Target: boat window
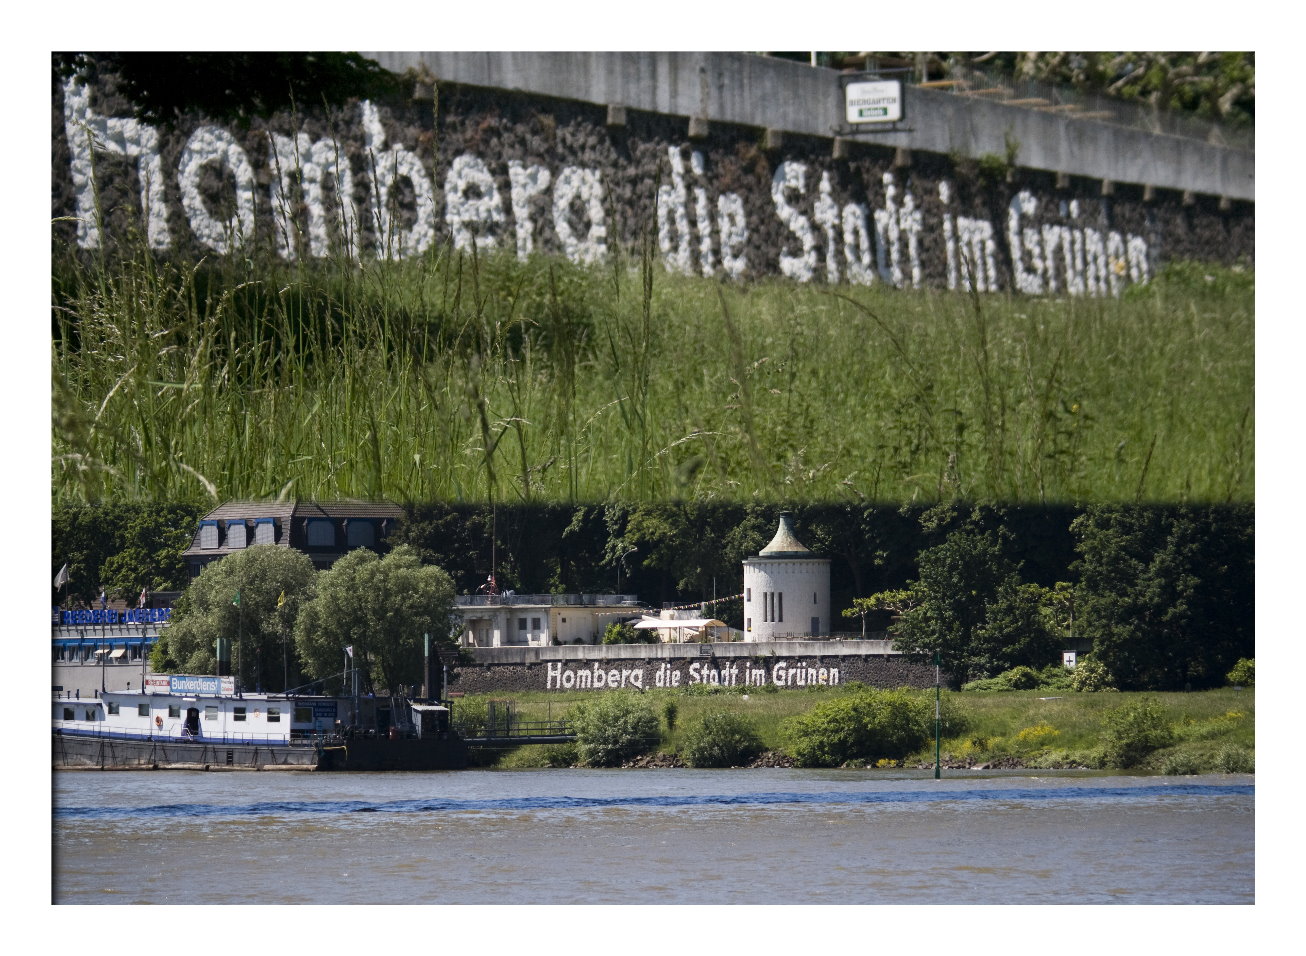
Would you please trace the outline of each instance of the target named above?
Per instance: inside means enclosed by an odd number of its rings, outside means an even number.
[[[176,718],[180,716],[180,705],[169,705],[168,710],[168,716],[171,718]]]
[[[74,709],[70,707],[63,707],[63,720],[74,720]]]
[[[269,707],[267,713],[267,719],[269,723],[273,723],[280,722],[280,709],[278,708]]]
[[[93,708],[88,708],[85,710],[84,719],[87,721],[94,721],[98,719],[98,711]]]
[[[233,717],[234,721],[244,722],[246,719],[246,707],[237,707],[233,709]]]
[[[218,716],[218,711],[219,709],[217,705],[206,705],[204,711],[204,716],[205,720],[216,720]]]
[[[138,704],[138,716],[148,717],[150,713],[150,705],[147,703]]]
[[[299,723],[313,723],[314,718],[313,709],[310,707],[296,707],[294,710],[294,722]]]
[[[116,702],[109,702],[107,705],[109,715],[118,715],[120,711],[119,704]]]

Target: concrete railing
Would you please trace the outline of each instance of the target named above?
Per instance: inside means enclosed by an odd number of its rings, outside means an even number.
[[[833,139],[844,120],[838,71],[745,53],[605,52],[462,52],[371,52],[363,54],[395,73],[421,69],[443,82],[517,91],[686,118],[701,135],[706,124],[723,123]],[[1005,156],[1014,145],[1016,166],[1055,173],[1247,200],[1255,199],[1255,152],[1083,118],[912,86],[904,87],[905,120],[897,131],[858,135],[875,146],[978,158],[988,155]]]

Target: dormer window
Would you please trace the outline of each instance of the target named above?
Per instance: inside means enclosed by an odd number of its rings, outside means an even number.
[[[364,519],[350,519],[347,523],[347,543],[349,548],[364,547],[371,547],[375,545],[375,525],[371,521]]]
[[[234,519],[227,522],[227,544],[228,548],[237,549],[242,549],[246,547],[247,543],[247,528],[244,519]]]
[[[204,520],[200,522],[200,547],[204,549],[216,549],[219,545],[219,539],[218,524],[216,520]]]
[[[254,544],[275,544],[275,523],[273,518],[258,518],[255,523]]]
[[[335,547],[335,530],[333,524],[329,519],[310,519],[307,523],[307,547]]]

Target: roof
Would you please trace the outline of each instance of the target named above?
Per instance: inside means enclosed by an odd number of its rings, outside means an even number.
[[[814,557],[813,553],[797,539],[790,523],[790,514],[781,512],[777,532],[769,544],[760,551],[759,557]]]
[[[183,553],[183,557],[211,559],[229,554],[243,549],[227,547],[225,534],[218,548],[201,547],[201,529],[205,523],[216,522],[221,526],[235,522],[273,519],[279,531],[274,540],[275,545],[290,548],[299,546],[298,541],[292,541],[292,535],[303,531],[303,522],[315,518],[324,518],[335,521],[355,519],[398,519],[404,516],[403,508],[389,502],[356,500],[318,501],[286,500],[235,500],[226,502],[203,516],[197,524],[190,547]],[[345,548],[334,549],[343,554]]]

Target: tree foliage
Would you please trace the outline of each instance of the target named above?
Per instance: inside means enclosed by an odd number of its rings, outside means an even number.
[[[1003,527],[986,527],[978,510],[957,523],[947,508],[924,513],[923,526],[947,534],[939,543],[922,551],[918,557],[919,577],[909,586],[909,599],[898,602],[905,609],[891,629],[896,647],[914,660],[930,661],[937,655],[941,665],[962,683],[993,676],[1022,664],[1038,670],[1056,660],[1060,639],[1048,629],[1045,609],[1046,590],[1021,581],[1018,564],[1009,556],[1010,536]]]
[[[182,595],[150,658],[154,671],[199,674],[234,673],[248,689],[282,689],[295,672],[294,648],[289,641],[293,624],[311,589],[316,573],[310,558],[298,551],[273,545],[255,545],[207,565]],[[218,667],[219,640],[227,644],[223,658],[230,661],[230,669]]]
[[[414,548],[399,545],[383,557],[363,547],[349,552],[318,576],[311,600],[306,604],[295,623],[295,642],[306,670],[315,678],[327,678],[342,671],[346,647],[352,647],[352,661],[359,670],[365,692],[396,691],[400,686],[420,684],[425,635],[453,651],[453,586],[448,574],[436,566],[422,565]]]
[[[1121,690],[1174,690],[1218,687],[1238,658],[1254,656],[1254,578],[1253,509],[1249,506],[1197,508],[1189,507],[1102,506],[1093,508],[1072,523],[1079,549],[1078,629],[1093,640],[1093,655],[1105,666]]]
[[[246,120],[254,116],[267,117],[275,111],[320,104],[340,105],[352,98],[378,97],[397,90],[397,77],[355,52],[182,52],[138,51],[90,53],[55,53],[52,60],[56,76],[75,76],[85,81],[103,73],[115,75],[121,92],[134,103],[138,117],[156,123],[174,123],[190,110],[218,119]]]
[[[69,563],[70,579],[67,598],[92,603],[104,587],[110,597],[134,599],[143,587],[153,591],[183,589],[189,581],[182,555],[189,546],[202,509],[185,504],[163,505],[122,504],[118,505],[67,505],[56,508],[52,515],[52,556],[57,570],[65,561]]]

